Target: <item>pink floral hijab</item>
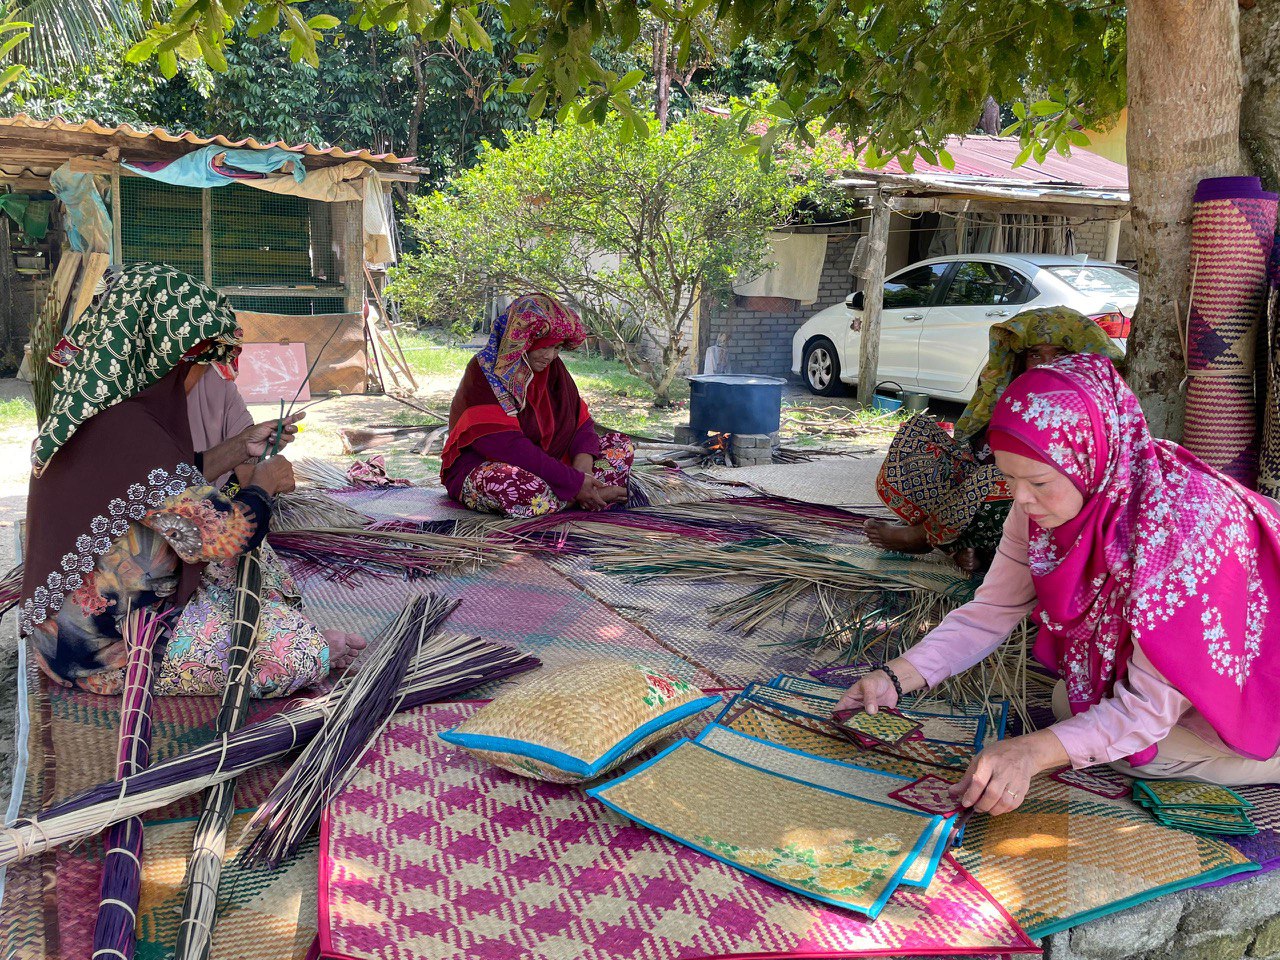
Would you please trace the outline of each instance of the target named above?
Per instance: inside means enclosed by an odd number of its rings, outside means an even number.
[[[1280,741],[1280,567],[1280,522],[1273,503],[1202,463],[1178,445],[1152,437],[1137,400],[1108,359],[1080,353],[1028,372],[1010,384],[990,421],[995,446],[1038,457],[1070,478],[1086,499],[1078,517],[1051,531],[1029,522],[1029,561],[1038,599],[1035,615],[1041,625],[1034,652],[1038,660],[1061,672],[1074,713],[1082,712],[1108,695],[1115,681],[1125,676],[1135,640],[1167,681],[1189,699],[1231,749],[1258,760],[1274,756]],[[1150,762],[1157,750],[1154,746],[1129,759],[1135,764]]]

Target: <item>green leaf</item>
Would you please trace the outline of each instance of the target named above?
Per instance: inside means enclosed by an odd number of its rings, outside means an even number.
[[[1031,110],[1032,117],[1043,117],[1052,116],[1061,113],[1064,108],[1063,104],[1052,100],[1041,100],[1032,105]]]
[[[1031,157],[1035,144],[1033,143],[1028,143],[1021,150],[1016,157],[1012,165],[1015,168],[1021,166]]]
[[[0,91],[21,77],[27,71],[27,67],[22,64],[12,64],[5,68],[0,74]]]
[[[315,30],[327,30],[332,29],[340,25],[342,21],[338,18],[331,15],[316,15],[307,20],[308,26]]]
[[[177,59],[176,55],[172,49],[158,51],[156,55],[157,65],[163,77],[167,79],[172,79],[177,74]]]
[[[1025,104],[1020,101],[1015,101],[1012,105],[1011,109],[1015,117],[1021,121],[1027,119],[1027,110]]]
[[[455,10],[455,20],[462,28],[465,34],[469,45],[474,49],[479,49],[489,53],[493,52],[492,41],[487,32],[469,9],[461,7]]]
[[[949,171],[953,171],[956,165],[953,156],[944,148],[940,148],[937,155],[939,162],[943,168]]]
[[[645,79],[646,74],[643,69],[637,68],[630,71],[619,80],[614,88],[615,92],[624,92],[633,88],[643,80]]]
[[[1087,134],[1080,130],[1069,128],[1063,134],[1072,145],[1086,148],[1090,146],[1091,141]]]

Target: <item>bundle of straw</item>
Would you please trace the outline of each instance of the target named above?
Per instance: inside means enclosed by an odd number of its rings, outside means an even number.
[[[345,471],[326,461],[315,458],[305,457],[293,461],[294,474],[298,481],[323,489],[337,490],[351,487],[351,483]]]
[[[91,836],[118,822],[138,816],[242,774],[307,744],[337,707],[353,679],[341,679],[329,694],[292,705],[281,713],[218,738],[207,745],[124,778],[96,785],[49,807],[29,819],[20,819],[0,832],[0,867]],[[541,665],[535,657],[476,638],[439,636],[424,645],[411,664],[401,688],[400,712],[428,703],[453,698],[481,684],[515,675]]]
[[[512,551],[483,541],[432,533],[380,529],[376,530],[325,527],[270,533],[267,541],[280,554],[301,560],[302,574],[318,573],[337,582],[349,581],[357,572],[363,572],[379,576],[402,575],[408,578],[424,577],[448,570],[471,570],[487,562],[504,562],[515,557]]]
[[[627,486],[629,496],[627,506],[631,508],[672,505],[716,499],[727,495],[725,487],[697,479],[677,468],[634,469],[629,476]]]
[[[227,780],[214,786],[207,792],[194,836],[193,850],[186,877],[187,887],[175,951],[175,960],[205,960],[209,955],[228,830],[234,811],[235,780]],[[248,714],[252,673],[252,657],[258,626],[261,602],[260,593],[262,576],[259,555],[256,549],[241,557],[238,564],[234,616],[231,626],[231,645],[227,654],[228,674],[215,730],[222,735],[242,728]]]
[[[23,564],[18,564],[0,579],[0,616],[5,613],[18,602],[21,596],[21,590],[23,575]]]
[[[136,940],[136,922],[141,883],[141,860],[143,844],[143,823],[137,816],[114,823],[108,831],[101,879],[100,900],[95,928],[92,958],[115,957],[128,960],[133,957]],[[155,646],[164,627],[164,619],[149,607],[128,610],[123,622],[123,633],[127,654],[117,766],[117,775],[123,779],[146,768],[150,758],[151,730],[151,690]]]
[[[273,504],[271,528],[276,533],[317,528],[344,528],[361,529],[372,523],[372,518],[322,493],[311,491],[297,490],[278,495]]]
[[[357,764],[403,701],[402,681],[410,660],[458,606],[460,602],[425,594],[410,602],[384,633],[370,661],[366,663],[338,705],[250,821],[248,831],[259,831],[242,852],[242,862],[276,867],[294,854],[318,821],[323,810],[357,771]]]

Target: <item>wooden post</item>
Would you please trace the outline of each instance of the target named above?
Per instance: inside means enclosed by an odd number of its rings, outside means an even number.
[[[9,222],[7,217],[0,217],[0,313],[2,317],[0,328],[3,332],[3,341],[0,345],[6,353],[11,344],[21,353],[14,307],[14,285],[16,276],[15,263],[12,253]]]
[[[111,175],[111,188],[112,246],[112,262],[123,263],[122,216],[122,202],[120,194],[120,175],[118,165]]]
[[[868,234],[867,269],[864,286],[864,306],[859,355],[858,400],[864,408],[870,408],[877,380],[883,290],[888,249],[889,227],[892,214],[883,195],[878,193],[873,202]]]
[[[213,268],[212,233],[212,207],[211,198],[212,192],[210,188],[202,188],[201,193],[201,229],[204,282],[210,286],[214,284]]]

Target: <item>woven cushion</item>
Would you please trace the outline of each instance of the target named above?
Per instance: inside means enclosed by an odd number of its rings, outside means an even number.
[[[667,673],[623,661],[605,660],[571,665],[543,673],[501,695],[460,726],[439,736],[506,770],[532,778],[559,783],[576,783],[596,778],[663,737],[676,726],[721,701],[717,697],[707,696],[694,686]]]

